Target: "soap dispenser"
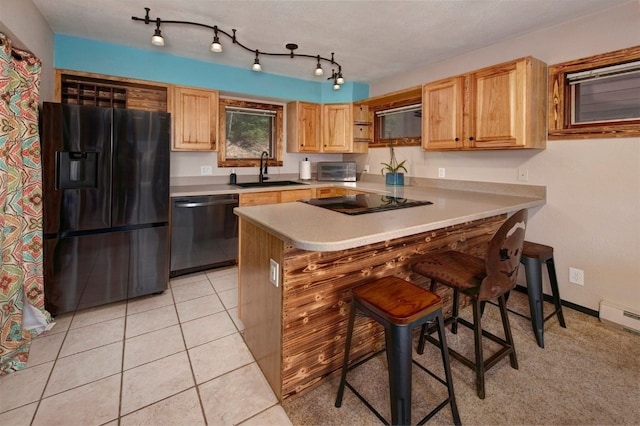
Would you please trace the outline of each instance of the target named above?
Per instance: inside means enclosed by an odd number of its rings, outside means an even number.
[[[229,183],[232,184],[236,184],[237,180],[237,176],[235,172],[235,168],[234,170],[233,168],[229,178]]]

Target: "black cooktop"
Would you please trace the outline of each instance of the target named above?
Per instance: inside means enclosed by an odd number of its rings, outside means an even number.
[[[350,195],[335,197],[300,200],[305,203],[338,212],[350,215],[357,215],[420,206],[434,204],[429,201],[414,200],[379,194],[358,194],[356,195]]]

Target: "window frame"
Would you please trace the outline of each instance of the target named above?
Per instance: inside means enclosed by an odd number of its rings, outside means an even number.
[[[422,86],[416,86],[400,91],[394,92],[368,99],[364,103],[369,107],[369,111],[373,116],[373,140],[369,142],[369,147],[383,147],[388,148],[392,143],[394,147],[402,146],[421,146],[421,136],[410,138],[383,138],[381,134],[381,117],[376,114],[377,112],[411,105],[422,104]]]
[[[283,166],[283,105],[265,102],[240,100],[228,98],[220,98],[219,104],[218,161],[218,167],[259,167],[260,162],[260,158],[230,159],[226,158],[226,106],[241,108],[271,111],[275,111],[275,137],[272,155],[268,158],[267,162],[268,166],[279,167]]]
[[[640,119],[614,121],[603,123],[571,123],[572,99],[570,86],[567,80],[567,75],[573,73],[640,60],[640,46],[618,50],[549,66],[548,107],[548,140],[569,139],[580,139],[626,137],[640,137]]]

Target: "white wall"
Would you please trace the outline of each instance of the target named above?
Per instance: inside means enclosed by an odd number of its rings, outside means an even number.
[[[54,100],[54,76],[53,61],[54,49],[53,32],[31,0],[0,0],[0,31],[5,33],[11,39],[14,46],[31,52],[40,59],[42,65],[40,95],[40,102]]]
[[[517,168],[529,169],[529,184],[547,186],[547,205],[531,213],[527,239],[553,246],[562,299],[596,311],[604,298],[640,313],[640,138],[605,139],[547,141],[547,150],[539,151],[434,152],[424,153],[418,148],[401,148],[397,150],[400,159],[408,159],[411,176],[437,178],[438,168],[444,167],[448,179],[517,183]],[[633,1],[600,13],[514,39],[455,58],[371,84],[371,97],[529,55],[536,57],[550,65],[640,44],[640,2]],[[388,149],[376,148],[366,155],[355,156],[360,165],[369,164],[373,173],[379,172],[379,163],[388,160]],[[567,281],[569,266],[584,269],[585,285],[580,287]],[[550,294],[547,282],[545,293]]]

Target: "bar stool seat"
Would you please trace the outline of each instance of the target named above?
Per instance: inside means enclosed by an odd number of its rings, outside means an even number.
[[[341,407],[345,385],[385,424],[390,424],[347,380],[347,372],[363,364],[380,353],[376,353],[349,367],[349,354],[357,310],[384,326],[390,390],[392,425],[406,425],[411,423],[411,400],[412,364],[415,364],[447,387],[449,397],[431,411],[419,424],[424,423],[445,406],[450,405],[455,425],[461,424],[455,399],[445,335],[441,298],[435,293],[396,277],[385,277],[352,289],[352,300],[346,339],[346,344],[341,379],[335,404],[336,407]],[[434,324],[439,334],[441,354],[445,375],[443,380],[412,359],[412,329],[430,323]]]
[[[536,338],[538,346],[544,349],[544,323],[552,317],[556,315],[562,328],[566,328],[566,324],[563,316],[561,302],[553,256],[553,247],[524,240],[523,249],[520,261],[525,266],[525,272],[530,310],[530,318],[534,334]],[[542,267],[542,263],[546,264],[552,292],[552,298],[554,306],[554,311],[545,318],[543,310]]]

